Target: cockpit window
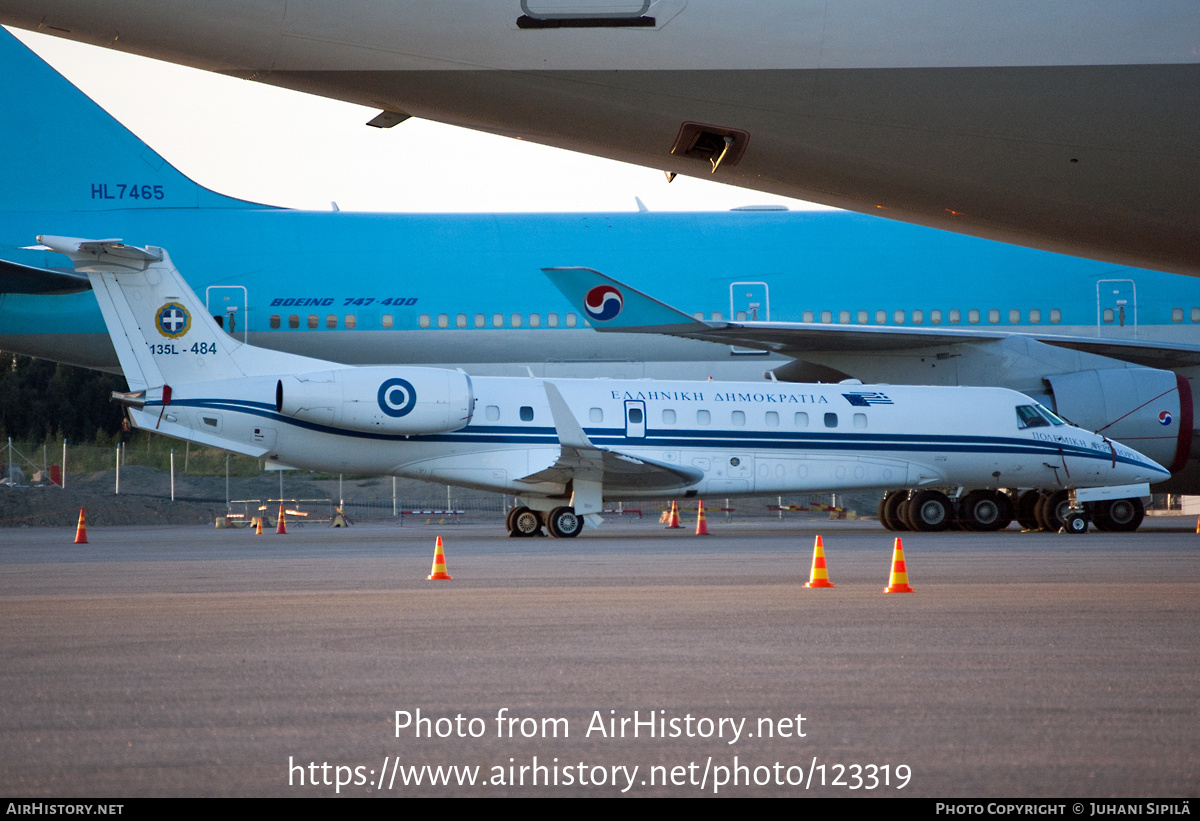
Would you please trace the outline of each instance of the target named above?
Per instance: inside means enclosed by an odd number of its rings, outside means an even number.
[[[1068,424],[1066,421],[1044,406],[1037,404],[1036,407],[1043,416],[1049,419],[1052,424],[1056,426]]]
[[[1037,408],[1032,405],[1016,406],[1017,417],[1018,416],[1019,429],[1026,429],[1038,427],[1049,426],[1049,421],[1039,413]]]

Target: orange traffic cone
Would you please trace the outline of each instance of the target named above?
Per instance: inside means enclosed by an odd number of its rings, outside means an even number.
[[[884,589],[883,593],[911,593],[915,592],[908,584],[906,568],[901,537],[896,537],[895,542],[891,573],[889,586]]]
[[[803,586],[807,588],[832,588],[836,586],[829,579],[823,547],[822,537],[818,534],[815,538],[814,552],[810,577],[810,581]]]
[[[702,499],[698,503],[698,514],[696,531],[695,535],[709,535]]]
[[[260,516],[255,518],[255,535],[263,535],[263,531],[262,518],[264,518]]]
[[[681,526],[678,513],[677,503],[672,500],[670,514],[667,526],[669,528],[680,528]]]
[[[438,536],[436,540],[435,553],[431,574],[427,576],[427,580],[450,580],[453,578],[447,573],[443,548],[442,537]]]
[[[74,543],[77,544],[88,544],[86,529],[85,513],[84,508],[81,507],[77,527],[77,531]]]
[[[279,508],[276,534],[281,535],[286,535],[287,532],[285,524],[285,514],[283,505],[281,504]]]

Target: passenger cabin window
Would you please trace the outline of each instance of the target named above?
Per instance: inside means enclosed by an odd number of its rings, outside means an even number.
[[[662,412],[662,422],[666,425],[672,425],[676,424],[676,411],[672,409],[664,409]]]
[[[930,313],[930,318],[931,324],[936,325],[940,325],[943,320],[943,316],[941,310],[932,310]]]
[[[832,311],[821,311],[821,323],[832,324]]]
[[[1182,308],[1177,307],[1172,310],[1171,318],[1173,322],[1179,323],[1183,321],[1184,316],[1184,312]],[[1104,313],[1111,313],[1111,310],[1108,310]]]
[[[1102,321],[1106,324],[1110,324],[1114,322],[1115,316],[1113,309],[1109,308],[1110,309],[1104,309],[1102,313]],[[1179,310],[1180,318],[1174,321],[1182,321],[1182,311],[1178,309],[1175,310]]]
[[[589,420],[594,423],[599,423],[603,422],[603,409],[594,407],[589,409]]]
[[[494,405],[488,405],[485,409],[485,418],[489,421],[498,421],[500,418],[500,410],[498,406]]]
[[[1020,324],[1021,319],[1021,315],[1020,310],[1016,309],[1010,309],[1008,317],[1009,324]]]
[[[420,314],[418,320],[418,324],[420,328],[430,328],[430,314]]]
[[[357,320],[356,315],[350,314],[352,315],[346,315],[344,324],[346,329],[355,329],[357,325]]]
[[[745,413],[742,411],[733,411],[731,415],[731,421],[734,426],[744,426],[746,421]]]
[[[541,322],[540,315],[536,313],[534,313],[529,316],[529,327],[534,328],[540,327]]]
[[[521,406],[519,412],[519,418],[523,421],[528,422],[534,420],[534,412],[532,406]]]
[[[711,413],[707,410],[697,410],[697,425],[708,426],[711,422]]]
[[[826,428],[836,428],[838,425],[838,415],[835,413],[824,413],[824,424]]]
[[[806,323],[810,323],[814,322],[814,312],[810,310],[808,311],[804,311],[802,315],[802,321]]]
[[[1032,324],[1040,324],[1041,320],[1041,313],[1040,309],[1031,309],[1029,312],[1029,322]]]
[[[868,324],[868,312],[864,310],[857,311],[857,324]]]
[[[269,319],[269,327],[272,329],[279,329],[281,326],[281,317],[278,315],[272,315]]]
[[[460,313],[456,315],[456,327],[461,329],[462,328],[466,328],[468,324],[468,319],[466,314]]]
[[[307,325],[309,329],[315,329],[319,327],[319,317],[316,315],[309,315],[307,318]]]
[[[511,316],[511,328],[520,328],[522,325],[522,315],[518,313],[513,313]]]
[[[486,317],[483,313],[478,313],[474,315],[474,326],[477,328],[484,328],[486,325]]]
[[[1057,324],[1061,322],[1061,309],[1050,309],[1049,319],[1052,324]]]
[[[883,325],[887,323],[887,312],[883,310],[876,311],[875,320],[875,324]]]
[[[779,416],[777,412],[773,411],[768,411],[765,415],[765,422],[768,427],[779,427]]]
[[[893,320],[894,324],[901,325],[905,323],[905,312],[902,310],[895,310],[893,316]]]
[[[494,313],[492,321],[493,327],[498,328],[503,328],[503,315],[499,313]]]
[[[969,324],[978,324],[980,320],[980,311],[976,309],[970,309],[968,312],[968,320]]]
[[[809,417],[807,412],[796,412],[794,418],[794,423],[796,427],[808,427],[809,423]]]
[[[912,313],[912,323],[918,325],[923,324],[924,320],[924,312],[921,310],[914,310]]]
[[[1192,307],[1190,313],[1190,318],[1192,322],[1200,322],[1200,307]]]
[[[383,314],[381,322],[383,329],[392,329],[394,324],[394,319],[393,315],[389,314]]]
[[[644,417],[643,410],[639,407],[631,406],[627,408],[628,417],[627,418],[629,423],[636,425],[641,425],[644,421]]]
[[[999,309],[989,309],[988,316],[988,322],[991,324],[999,324],[1001,316]]]
[[[290,329],[298,329],[300,325],[299,315],[290,315],[288,319],[288,325]]]
[[[446,314],[439,314],[437,318],[437,327],[441,329],[448,328],[449,324],[449,316]]]
[[[338,316],[330,314],[326,318],[326,327],[329,329],[336,329],[338,325]]]
[[[838,320],[839,324],[850,324],[850,311],[840,311]]]
[[[547,316],[547,326],[553,328],[558,327],[559,322],[558,313],[549,313]]]
[[[572,313],[567,313],[565,322],[566,326],[572,328],[577,326],[577,318],[576,314]]]
[[[863,429],[867,428],[867,418],[865,414],[861,413],[855,413],[853,417],[853,426],[857,429]]]

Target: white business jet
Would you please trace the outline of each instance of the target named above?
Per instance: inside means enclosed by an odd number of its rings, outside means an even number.
[[[776,383],[738,383],[473,377],[456,370],[412,367],[357,367],[249,346],[223,332],[160,247],[129,247],[118,241],[41,236],[42,247],[65,254],[91,282],[131,392],[118,396],[139,428],[300,468],[409,477],[518,496],[506,523],[512,535],[532,535],[544,525],[553,536],[575,537],[585,521],[598,526],[604,500],[671,495],[686,497],[880,488],[918,489],[906,506],[912,521],[923,530],[942,530],[954,515],[943,487],[1060,487],[1071,491],[1078,531],[1087,530],[1086,501],[1148,494],[1148,484],[1168,477],[1165,468],[1130,448],[1067,424],[1023,395],[1007,389]],[[611,289],[599,295],[598,312],[620,310],[620,294]]]

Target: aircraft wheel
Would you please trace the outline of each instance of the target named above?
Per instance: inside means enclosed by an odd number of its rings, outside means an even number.
[[[890,531],[894,530],[887,517],[886,513],[887,501],[892,492],[887,492],[880,499],[877,509],[877,517],[881,525]]]
[[[1096,510],[1095,517],[1098,529],[1116,532],[1134,532],[1143,521],[1145,513],[1144,506],[1141,499],[1134,499],[1121,499],[1098,503]]]
[[[541,529],[541,522],[537,513],[526,507],[518,507],[509,513],[508,529],[510,537],[527,537],[535,535]]]
[[[906,532],[911,530],[903,514],[902,507],[907,504],[908,496],[907,491],[891,491],[885,498],[884,517],[885,525],[890,531]]]
[[[978,532],[997,531],[1012,521],[1007,497],[997,491],[983,490],[976,490],[967,494],[960,503],[959,510],[960,517],[967,530]]]
[[[937,532],[944,531],[953,519],[953,507],[949,499],[941,491],[931,490],[922,490],[917,493],[909,500],[907,508],[908,522],[912,530],[924,532]]]
[[[1067,491],[1062,490],[1047,495],[1043,497],[1036,508],[1038,519],[1042,529],[1048,532],[1054,533],[1064,526],[1070,503]]]
[[[573,538],[580,534],[583,527],[583,518],[578,516],[572,507],[563,506],[553,509],[547,517],[547,528],[551,536],[558,538]]]
[[[1016,518],[1023,530],[1038,530],[1041,526],[1036,515],[1036,507],[1041,498],[1040,490],[1033,489],[1022,492],[1018,498],[1016,510]]]
[[[1086,515],[1077,512],[1067,514],[1063,528],[1066,533],[1073,534],[1079,534],[1086,533],[1088,529],[1088,521]]]

